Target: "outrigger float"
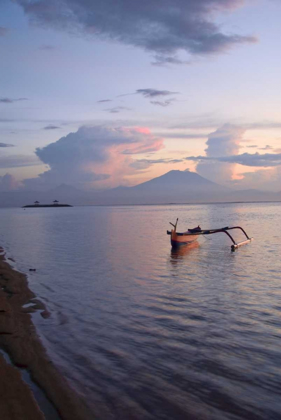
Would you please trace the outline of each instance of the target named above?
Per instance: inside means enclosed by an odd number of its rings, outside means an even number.
[[[171,236],[171,243],[172,247],[177,247],[183,245],[187,245],[197,240],[200,235],[208,235],[218,233],[224,233],[231,239],[232,243],[231,247],[231,251],[235,251],[239,247],[243,245],[247,244],[252,241],[253,238],[250,238],[242,227],[238,226],[230,227],[226,227],[218,229],[213,229],[203,230],[199,226],[193,229],[189,229],[185,232],[181,233],[176,231],[177,227],[178,217],[175,224],[170,223],[173,227],[172,231],[167,231],[167,234]],[[242,231],[247,239],[243,241],[237,243],[229,232],[229,231],[234,229],[238,229]]]

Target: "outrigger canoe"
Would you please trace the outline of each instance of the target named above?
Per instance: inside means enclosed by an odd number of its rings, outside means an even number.
[[[230,238],[232,242],[231,249],[233,251],[239,247],[248,243],[253,239],[249,237],[243,228],[239,226],[219,228],[220,229],[210,229],[204,230],[199,227],[201,226],[191,229],[189,229],[185,232],[177,232],[177,228],[178,218],[175,224],[170,223],[173,227],[172,231],[167,231],[167,234],[171,236],[171,243],[172,247],[177,247],[183,245],[187,245],[197,240],[200,235],[208,235],[218,233],[224,233]],[[229,232],[229,231],[236,229],[240,230],[245,234],[246,240],[237,243]]]

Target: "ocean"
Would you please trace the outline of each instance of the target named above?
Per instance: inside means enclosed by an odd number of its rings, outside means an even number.
[[[7,257],[14,259],[14,267],[28,275],[30,288],[47,307],[51,315],[47,320],[41,317],[39,312],[32,316],[41,339],[51,358],[76,391],[86,400],[93,413],[93,418],[102,420],[203,419],[246,419],[265,420],[281,418],[281,210],[280,203],[231,204],[89,207],[26,209],[0,209],[0,244],[7,252]],[[199,225],[204,229],[240,225],[255,240],[234,252],[230,251],[231,242],[224,233],[203,237],[188,247],[172,250],[166,231],[179,217],[178,231],[182,231]],[[35,268],[37,272],[29,272],[29,268]],[[243,240],[239,233],[235,238]]]

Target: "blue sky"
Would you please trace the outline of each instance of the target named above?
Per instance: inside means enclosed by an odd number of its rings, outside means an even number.
[[[69,181],[80,188],[106,188],[121,185],[133,185],[173,169],[194,170],[212,180],[237,188],[260,187],[273,190],[281,190],[281,110],[280,2],[272,0],[196,0],[155,2],[155,8],[148,2],[141,5],[137,2],[116,0],[93,1],[1,0],[0,5],[0,52],[1,56],[0,79],[0,179],[1,189],[36,188],[48,188]],[[71,149],[75,158],[69,158]]]

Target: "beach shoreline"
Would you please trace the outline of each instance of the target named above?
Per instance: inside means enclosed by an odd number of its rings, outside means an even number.
[[[24,419],[33,420],[39,420],[47,418],[40,409],[31,387],[22,379],[21,370],[26,369],[29,373],[32,380],[43,392],[58,414],[58,418],[64,420],[84,420],[93,419],[93,414],[88,408],[85,401],[74,391],[52,362],[39,338],[31,318],[31,313],[38,310],[44,319],[50,315],[43,303],[38,300],[33,292],[29,289],[27,277],[23,274],[13,269],[6,260],[4,251],[0,246],[0,372],[0,412],[5,420]],[[13,363],[8,363],[3,354],[7,353]]]

